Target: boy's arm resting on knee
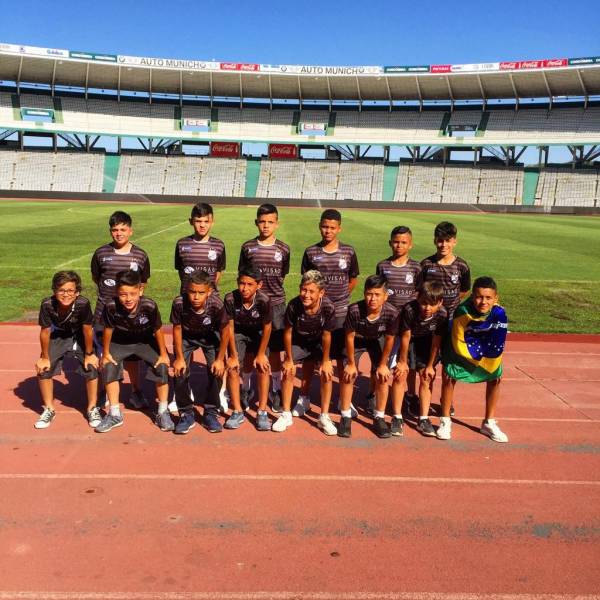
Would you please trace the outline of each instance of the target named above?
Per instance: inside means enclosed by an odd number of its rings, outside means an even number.
[[[324,376],[327,381],[331,380],[333,376],[333,366],[331,362],[330,356],[331,342],[331,332],[327,330],[323,330],[321,338],[322,342],[322,351],[321,372]]]
[[[380,362],[376,370],[377,377],[380,381],[382,383],[388,380],[390,376],[390,370],[388,366],[389,359],[394,342],[395,336],[386,334]]]
[[[218,353],[211,367],[211,372],[218,377],[222,377],[225,370],[225,365],[224,361],[227,348],[231,337],[230,330],[229,321],[220,328],[220,341]]]
[[[227,349],[228,349],[227,368],[230,370],[239,370],[240,365],[235,340],[235,328],[233,319],[231,319],[228,324],[228,335],[229,337]]]
[[[98,368],[99,361],[94,351],[94,333],[92,325],[88,324],[84,324],[82,328],[83,329],[84,343],[84,369],[87,371],[91,367]]]
[[[344,338],[347,357],[347,361],[344,367],[343,380],[349,383],[355,379],[357,375],[357,369],[354,360],[354,355],[355,345],[354,341],[355,337],[355,331],[346,329]]]
[[[267,372],[270,367],[269,361],[266,353],[272,329],[272,323],[268,322],[263,327],[261,339],[254,362],[256,368],[262,372]]]
[[[173,346],[175,357],[173,364],[173,369],[176,376],[182,375],[185,371],[186,367],[183,351],[183,343],[182,326],[179,324],[173,324]]]
[[[169,358],[162,328],[157,328],[154,333],[154,336],[158,346],[159,352],[159,357],[154,366],[155,367],[161,364],[168,366],[169,364]]]
[[[441,344],[441,339],[442,339],[440,335],[433,335],[429,359],[425,369],[425,373],[428,378],[433,379],[435,376],[435,369],[434,364],[439,352]]]
[[[284,361],[282,366],[284,373],[289,373],[293,376],[295,373],[295,366],[293,361],[292,344],[292,328],[290,325],[286,325],[284,329],[283,335],[284,355]]]
[[[395,377],[399,379],[406,377],[409,371],[408,364],[408,352],[411,335],[410,328],[400,333],[400,344],[397,357],[397,364],[394,371]]]
[[[103,333],[103,348],[102,365],[103,367],[110,363],[117,365],[117,363],[114,359],[110,353],[110,346],[112,338],[113,332],[113,328],[105,327]]]
[[[36,362],[35,366],[38,374],[40,374],[50,369],[49,349],[50,343],[51,327],[42,327],[40,331],[40,358]]]

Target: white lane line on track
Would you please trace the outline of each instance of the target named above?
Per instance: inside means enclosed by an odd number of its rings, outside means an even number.
[[[270,475],[248,474],[183,474],[155,473],[149,474],[101,473],[0,473],[0,480],[81,480],[85,479],[108,480],[189,481],[267,481],[312,482],[401,483],[427,483],[500,485],[589,486],[600,486],[600,480],[559,480],[525,479],[471,478],[396,476],[374,475],[370,476],[350,475],[297,475],[275,474]]]

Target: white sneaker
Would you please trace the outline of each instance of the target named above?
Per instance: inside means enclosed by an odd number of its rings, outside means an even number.
[[[436,437],[441,440],[451,440],[451,428],[452,426],[450,417],[440,417],[440,424],[436,432]]]
[[[219,394],[220,404],[220,411],[224,414],[228,413],[229,408],[229,404],[230,398],[228,390],[222,388]]]
[[[277,432],[282,432],[284,431],[293,424],[292,414],[289,412],[283,412],[276,421],[272,424],[271,430]]]
[[[45,407],[42,414],[40,415],[39,419],[35,422],[34,427],[37,429],[43,429],[49,427],[52,421],[55,417],[55,411]]]
[[[292,417],[301,417],[309,410],[310,406],[310,398],[304,395],[300,395],[297,402],[292,411]]]
[[[319,416],[318,425],[319,429],[323,431],[327,435],[331,435],[329,436],[337,435],[337,429],[333,422],[328,414],[323,414]]]
[[[495,442],[504,443],[508,442],[508,437],[499,427],[495,419],[490,419],[486,421],[483,421],[480,430],[481,433],[487,436]]]

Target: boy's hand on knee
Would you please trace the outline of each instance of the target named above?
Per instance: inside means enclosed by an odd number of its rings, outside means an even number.
[[[211,367],[211,371],[214,376],[219,377],[223,377],[225,370],[225,366],[224,361],[220,359],[216,359],[213,363]]]
[[[98,357],[94,354],[90,355],[86,355],[84,358],[84,368],[87,372],[91,367],[98,369],[99,365],[99,361]]]
[[[353,382],[356,378],[358,373],[357,372],[357,367],[353,364],[346,364],[344,368],[343,375],[343,379],[345,383],[349,383]]]
[[[268,373],[270,370],[270,364],[267,356],[263,352],[263,354],[256,355],[253,365],[259,372],[264,373]]]
[[[426,381],[431,382],[435,379],[436,371],[435,373],[435,368],[432,366],[427,366],[424,371],[425,379]]]
[[[375,372],[378,383],[385,383],[389,380],[391,373],[389,368],[385,365],[381,365],[377,367]]]
[[[160,365],[164,365],[169,366],[169,359],[168,355],[164,355],[160,354],[156,362],[153,366],[156,368]]]
[[[283,376],[286,378],[293,378],[295,375],[296,371],[296,367],[293,361],[286,361],[282,364],[282,368]]]
[[[36,369],[38,375],[43,373],[49,371],[50,367],[50,360],[47,358],[40,358],[36,361],[35,365]]]
[[[186,364],[184,359],[176,358],[173,363],[173,371],[175,376],[182,376],[185,372],[186,368]]]
[[[239,360],[237,356],[235,357],[231,356],[229,357],[228,357],[226,362],[227,370],[230,371],[237,371],[239,372],[240,365]]]
[[[320,372],[325,381],[331,381],[333,377],[333,365],[330,359],[322,362],[320,368]]]
[[[408,364],[405,362],[399,362],[396,366],[393,373],[395,381],[400,382],[404,381],[407,377],[409,372]]]
[[[112,364],[116,366],[117,366],[118,363],[116,362],[110,353],[105,353],[102,358],[101,365],[104,369],[107,365]]]

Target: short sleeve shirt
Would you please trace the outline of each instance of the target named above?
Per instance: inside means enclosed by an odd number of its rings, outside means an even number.
[[[325,288],[327,297],[333,302],[336,310],[336,317],[345,316],[350,298],[350,293],[348,289],[349,281],[359,275],[359,267],[356,252],[352,246],[340,242],[337,250],[333,252],[326,252],[323,248],[323,244],[319,243],[306,248],[302,260],[301,271],[302,275],[309,270],[318,270],[325,278]]]
[[[270,245],[261,244],[257,237],[244,243],[241,248],[238,266],[238,271],[248,267],[259,271],[262,275],[262,290],[270,299],[272,306],[277,306],[285,303],[284,278],[289,273],[290,261],[290,247],[279,239]]]
[[[191,338],[205,338],[219,332],[228,323],[229,319],[226,312],[223,301],[216,293],[211,293],[207,298],[204,307],[199,313],[192,307],[187,297],[178,296],[173,300],[170,318],[170,322],[174,325],[181,325],[184,337]]]
[[[420,315],[420,309],[419,304],[416,300],[405,304],[401,312],[399,323],[399,334],[410,329],[412,337],[421,337],[429,335],[438,335],[443,336],[447,330],[448,326],[448,314],[446,310],[443,306],[429,319],[422,319]]]
[[[318,309],[314,314],[307,313],[299,297],[295,298],[288,304],[285,315],[285,324],[292,327],[294,340],[301,344],[312,344],[320,342],[323,331],[333,331],[335,327],[335,308],[330,299],[324,296]]]
[[[118,272],[132,270],[140,273],[142,283],[146,283],[150,276],[150,261],[145,251],[133,244],[128,254],[117,253],[111,244],[106,244],[96,250],[91,260],[91,274],[98,287],[98,301],[96,307],[95,316],[98,320],[102,313],[102,309],[107,300],[117,297],[116,281]]]
[[[378,317],[372,320],[367,317],[368,312],[366,302],[363,300],[350,305],[344,325],[344,331],[354,331],[356,337],[368,340],[375,340],[383,337],[387,335],[396,335],[398,328],[398,311],[391,305],[387,302],[383,304],[381,311]]]
[[[93,316],[90,303],[88,299],[82,296],[76,297],[69,310],[66,314],[59,314],[59,304],[54,296],[50,296],[42,301],[40,308],[38,322],[41,328],[51,328],[53,335],[68,337],[80,334],[82,329],[83,325],[91,325],[93,321]]]
[[[199,270],[206,271],[209,275],[212,283],[215,284],[216,274],[226,269],[226,253],[224,243],[220,240],[211,236],[205,241],[198,241],[191,235],[177,241],[175,249],[174,265],[179,274],[180,279],[182,286],[182,291],[192,273]]]
[[[104,326],[113,329],[111,341],[115,343],[124,344],[149,343],[153,340],[155,332],[161,328],[162,324],[160,312],[156,303],[146,296],[142,296],[136,309],[129,313],[118,299],[109,300],[104,306],[102,317]]]
[[[395,308],[400,309],[403,305],[412,300],[416,299],[417,293],[421,283],[421,273],[422,269],[419,262],[409,258],[406,264],[401,266],[397,266],[393,264],[393,257],[378,262],[376,269],[378,275],[385,276],[388,282],[388,287],[389,293],[388,300]]]
[[[224,302],[229,319],[233,320],[235,331],[252,334],[261,332],[264,326],[272,321],[272,307],[268,296],[260,291],[257,291],[250,307],[246,307],[239,291],[235,290],[226,295]]]
[[[436,282],[442,285],[444,292],[443,304],[451,318],[460,301],[460,294],[469,291],[471,283],[470,269],[466,262],[461,258],[457,256],[452,264],[448,265],[443,265],[439,264],[436,254],[426,258],[421,261],[423,282],[430,281]]]

